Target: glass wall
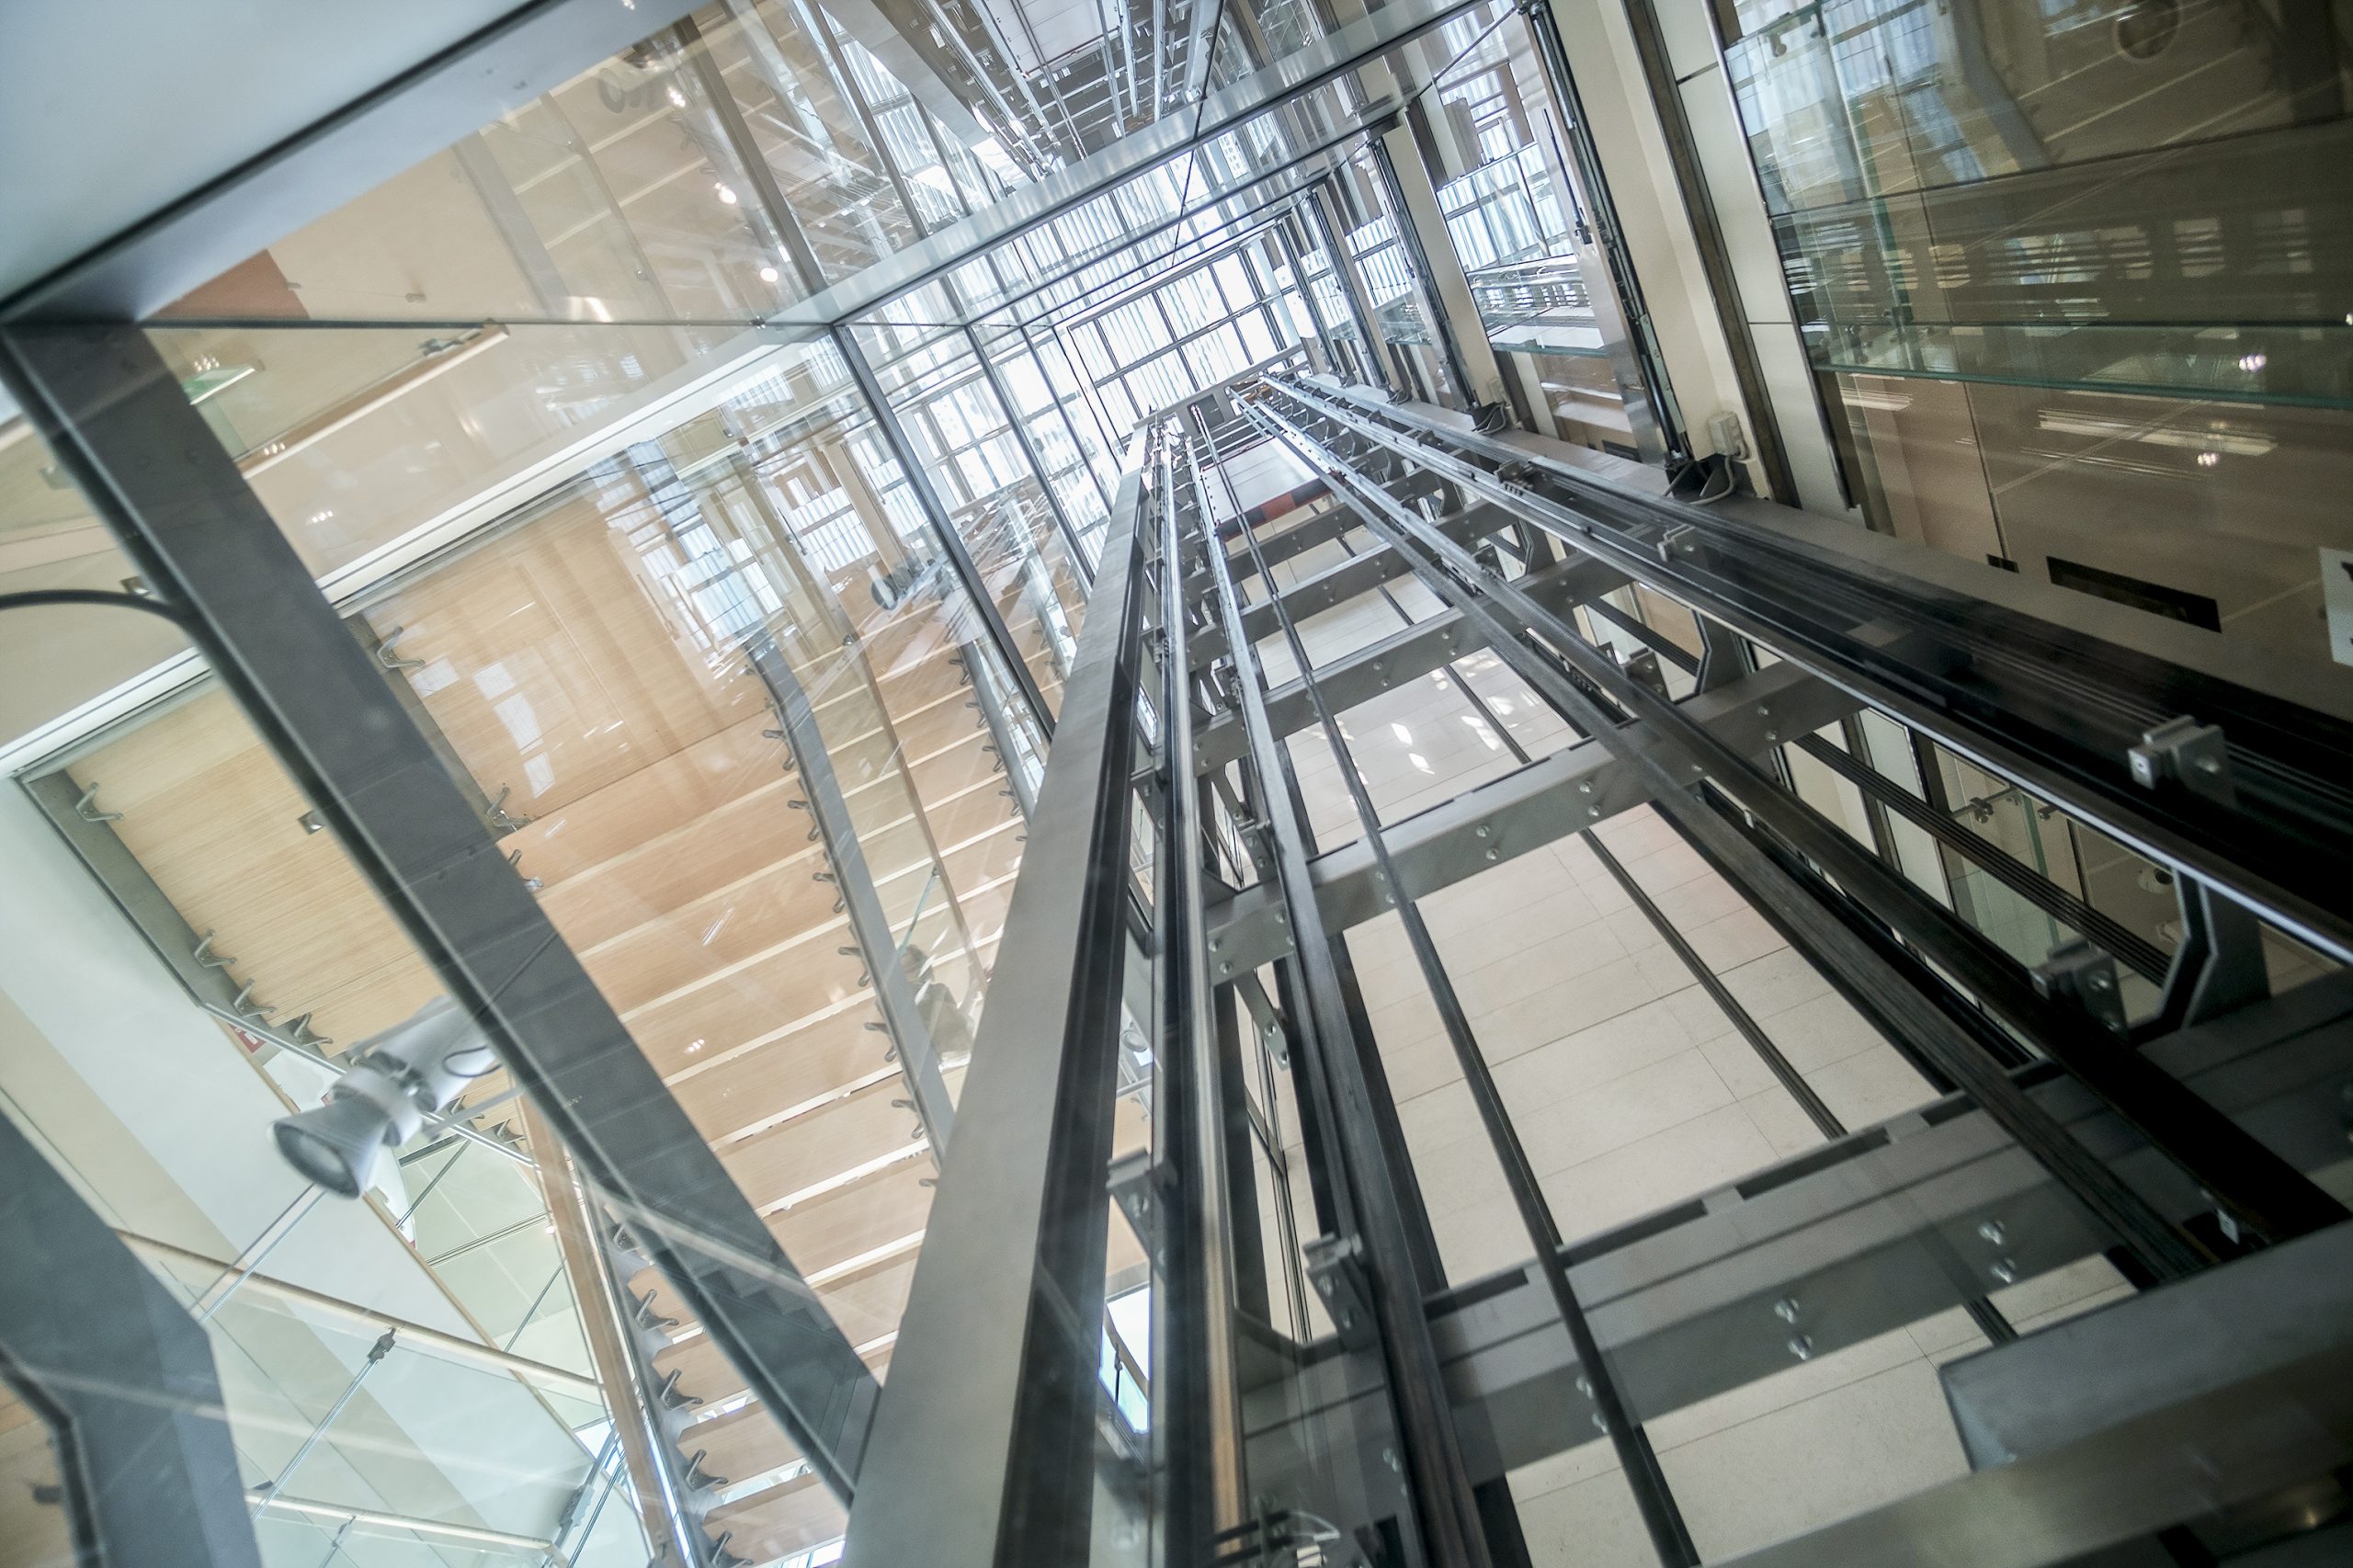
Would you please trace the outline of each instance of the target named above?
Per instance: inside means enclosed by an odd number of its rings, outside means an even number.
[[[1856,490],[1874,526],[2063,585],[2313,659],[2353,656],[2329,631],[2324,582],[2349,543],[2343,510],[2353,408],[2353,195],[2346,17],[2342,7],[2156,0],[1848,0],[1828,5],[1718,3],[1730,75],[1819,386]]]

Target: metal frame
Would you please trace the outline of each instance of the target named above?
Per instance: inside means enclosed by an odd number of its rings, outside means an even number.
[[[362,649],[138,327],[22,328],[0,336],[0,372],[156,595],[185,612],[191,638],[453,997],[477,1023],[590,1178],[644,1233],[647,1247],[710,1335],[834,1489],[848,1496],[877,1386],[544,915]]]
[[[2226,1209],[2267,1238],[2292,1235],[2343,1217],[2344,1209],[2165,1075],[2116,1051],[2077,1018],[2039,999],[1992,946],[1789,794],[1665,699],[1629,677],[1602,652],[1378,491],[1351,477],[1341,481],[1377,535],[1420,545],[1437,574],[1424,580],[1467,615],[1489,622],[1495,650],[1569,722],[1603,744],[1646,780],[1677,827],[1728,870],[1751,899],[1803,932],[1802,949],[1836,973],[1894,1041],[1948,1081],[1965,1089],[2063,1179],[2160,1278],[2194,1271],[2211,1250],[2162,1221],[2001,1078],[1970,999],[1928,979],[1917,959],[1856,917],[1863,912],[1927,955],[1971,994],[2082,1077],[2204,1182]],[[1710,798],[1686,791],[1702,778],[1788,846],[1763,846]],[[1328,468],[1333,456],[1279,414],[1259,414]],[[1655,732],[1654,750],[1644,750],[1620,724],[1621,714]]]
[[[1333,751],[1381,883],[1387,887],[1486,1132],[1501,1161],[1503,1173],[1552,1300],[1587,1375],[1596,1423],[1612,1442],[1660,1561],[1670,1568],[1697,1564],[1700,1559],[1647,1437],[1627,1412],[1560,1256],[1563,1238],[1516,1131],[1464,1009],[1414,899],[1402,892],[1404,881],[1388,849],[1384,829],[1342,730],[1316,679],[1305,683],[1323,737]],[[1268,598],[1296,668],[1309,671],[1313,665],[1283,595]],[[1260,556],[1256,532],[1245,517],[1239,522],[1245,544],[1254,557]],[[1248,634],[1240,616],[1229,618],[1229,636]],[[1258,574],[1271,582],[1268,567],[1261,557]]]
[[[1078,1561],[1086,1555],[1096,1483],[1093,1466],[1107,1216],[1104,1198],[1126,963],[1127,867],[1143,590],[1140,530],[1148,504],[1140,472],[1123,482],[1004,937],[960,1108],[965,1130],[947,1159],[900,1332],[890,1384],[868,1448],[863,1504],[854,1505],[846,1564],[858,1568]]]
[[[115,1235],[11,1119],[0,1119],[0,1251],[18,1264],[0,1273],[0,1374],[51,1431],[79,1566],[113,1568],[172,1562],[218,1568],[258,1568],[260,1560],[209,1338],[186,1308]]]
[[[831,763],[825,741],[806,692],[772,635],[764,631],[750,642],[745,652],[753,671],[767,688],[801,780],[856,943],[908,1086],[917,1117],[937,1158],[948,1150],[955,1108],[942,1074],[939,1057],[859,843],[857,828]]]
[[[834,327],[832,338],[894,460],[924,515],[935,540],[982,622],[989,642],[1036,724],[1050,742],[1057,722],[1027,661],[1023,658],[983,574],[941,499],[850,324]]]

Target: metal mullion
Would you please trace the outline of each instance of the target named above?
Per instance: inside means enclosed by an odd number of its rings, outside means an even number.
[[[1411,540],[1435,568],[1424,579],[1466,615],[1490,626],[1491,645],[1567,719],[1596,739],[1646,781],[1673,821],[1730,864],[1738,865],[1754,901],[1802,918],[1819,901],[1793,871],[1763,855],[1689,788],[1709,778],[1762,811],[1773,789],[1742,789],[1742,779],[1757,778],[1748,764],[1662,699],[1654,700],[1572,631],[1445,540],[1431,540],[1412,515],[1355,483],[1336,459],[1278,414],[1264,416],[1316,452],[1336,483],[1367,504],[1360,512],[1370,528],[1397,544]],[[2200,1267],[2204,1254],[2022,1095],[1960,1024],[1920,999],[1884,955],[1834,918],[1811,921],[1806,950],[1837,969],[1872,998],[1879,1017],[1904,1020],[1915,1043],[2162,1277],[2180,1277]],[[1849,839],[1837,846],[1809,834],[1806,849],[1836,875],[1849,897],[1887,875]],[[1686,759],[1677,768],[1631,739],[1579,680],[1590,684],[1654,728]],[[1574,680],[1519,637],[1486,606],[1490,598],[1505,606],[1522,629],[1548,628],[1547,645],[1578,673]]]
[[[1364,288],[1356,258],[1347,253],[1332,212],[1334,199],[1329,177],[1313,186],[1304,204],[1323,240],[1323,247],[1359,338],[1370,372],[1377,385],[1392,392],[1399,386],[1374,324],[1373,309]]]
[[[1091,378],[1092,373],[1071,347],[1057,324],[1050,321],[1045,324],[1066,365],[1078,372],[1083,393],[1089,403],[1091,415],[1096,419],[1107,444],[1107,452],[1119,451],[1120,442],[1108,415],[1108,406],[1102,403],[1097,385]]]
[[[1312,891],[1299,812],[1283,779],[1265,778],[1266,771],[1290,773],[1267,722],[1263,683],[1222,544],[1211,534],[1205,540],[1218,607],[1225,626],[1252,756],[1261,771],[1263,822],[1273,841],[1277,877],[1298,948],[1293,959],[1306,991],[1307,1012],[1293,1018],[1308,1034],[1313,1059],[1330,1081],[1336,1111],[1336,1140],[1356,1203],[1354,1239],[1364,1247],[1392,1407],[1403,1431],[1404,1495],[1430,1562],[1451,1568],[1487,1568],[1489,1560],[1412,1263],[1414,1251],[1362,1070],[1351,1051],[1349,1010]]]
[[[1587,685],[1608,695],[1617,707],[1654,725],[1689,756],[1695,780],[1702,773],[1777,835],[1834,879],[1844,895],[1958,979],[1978,1003],[2034,1041],[2208,1188],[2249,1228],[2276,1241],[2344,1219],[2345,1208],[2241,1128],[2135,1053],[2116,1050],[2091,1021],[2040,996],[2006,955],[1962,920],[1691,721],[1673,703],[1626,677],[1603,653],[1392,503],[1364,513],[1378,532],[1404,528],[1483,595],[1502,599],[1530,630],[1540,631]],[[2120,1189],[2086,1197],[2127,1236],[2151,1251],[2150,1262],[2194,1265],[2173,1227],[2152,1228],[2153,1216]],[[1709,841],[1730,862],[1759,859],[1721,835],[1731,831],[1714,812],[1688,812],[1677,807],[1691,797],[1659,797],[1680,827]],[[1828,932],[1832,947],[1861,960],[1865,989],[1882,986],[1893,971],[1849,929]],[[1972,1059],[1944,1060],[1956,1037],[1940,1026],[1921,1041],[1958,1085],[1969,1088],[1983,1066]],[[2046,1151],[2089,1183],[2098,1180],[2080,1149],[2051,1144]],[[1787,872],[1760,859],[1761,875],[1768,884]],[[1279,414],[1264,416],[1312,443]],[[1786,897],[1763,900],[1787,909]],[[1665,765],[1646,757],[1651,772]]]
[[[944,1080],[939,1057],[859,842],[859,836],[807,693],[772,634],[763,631],[745,650],[752,669],[768,691],[798,772],[857,947],[897,1053],[897,1060],[935,1161],[944,1157],[953,1127],[954,1107]]]
[[[1406,196],[1386,136],[1373,138],[1370,144],[1372,162],[1388,207],[1392,231],[1402,260],[1415,280],[1447,371],[1468,412],[1477,418],[1483,410],[1453,322],[1440,298],[1436,272],[1419,227],[1407,207]]]
[[[1189,618],[1184,597],[1180,508],[1175,504],[1165,450],[1160,458],[1159,589],[1162,756],[1158,779],[1165,802],[1157,879],[1162,1060],[1176,1068],[1181,1153],[1174,1163],[1185,1226],[1171,1273],[1191,1312],[1172,1314],[1181,1338],[1168,1347],[1183,1392],[1168,1449],[1172,1469],[1171,1561],[1205,1557],[1224,1529],[1243,1522],[1251,1509],[1245,1471],[1236,1336],[1237,1290],[1223,1094],[1225,1075],[1218,1017],[1233,1001],[1212,983],[1207,943],[1200,801],[1203,789],[1193,764],[1194,676],[1187,649]]]
[[[1562,1233],[1427,925],[1390,858],[1381,818],[1357,769],[1352,750],[1313,677],[1305,686],[1325,741],[1331,746],[1380,876],[1394,892],[1394,906],[1531,1244],[1535,1256],[1590,1386],[1598,1422],[1612,1443],[1660,1562],[1671,1568],[1698,1564],[1699,1557],[1646,1432],[1631,1417],[1567,1276]],[[1310,667],[1304,644],[1287,606],[1279,596],[1270,601],[1293,659],[1303,671]],[[1255,558],[1259,552],[1255,532],[1245,517],[1239,524],[1244,542]]]
[[[1108,1211],[1104,1193],[1120,1060],[1142,618],[1141,513],[1150,503],[1141,472],[1124,479],[1070,687],[1062,735],[1051,755],[960,1106],[964,1131],[945,1163],[869,1450],[867,1507],[854,1510],[845,1562],[851,1568],[1078,1562],[1086,1558],[1101,1341]]]
[[[1057,415],[1063,422],[1084,471],[1101,499],[1108,516],[1113,499],[1093,460],[1088,460],[1075,423],[1069,415],[1063,395],[1058,391],[1055,379],[1049,373],[1044,360],[1027,325],[1016,320],[1015,324],[1026,349],[1049,393]],[[1106,444],[1110,440],[1109,433],[1097,421],[1097,434]]]
[[[835,327],[832,336],[859,393],[919,506],[938,545],[972,604],[972,608],[1040,731],[1051,743],[1056,722],[1030,669],[1019,651],[980,569],[948,511],[850,325]]]
[[[466,1011],[597,1187],[614,1196],[683,1301],[837,1495],[849,1496],[877,1384],[506,859],[279,528],[193,409],[145,332],[131,324],[17,329],[0,339],[6,380],[157,597],[182,608],[188,633],[455,1002]]]
[[[1080,576],[1083,591],[1091,588],[1093,569],[1041,454],[1007,387],[974,330],[967,326],[963,332],[991,391],[1006,417],[1007,424],[1040,485],[1046,503],[1072,562],[1073,568]]]

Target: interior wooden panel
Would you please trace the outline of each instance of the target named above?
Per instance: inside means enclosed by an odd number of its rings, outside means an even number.
[[[672,1092],[695,1123],[710,1136],[728,1136],[759,1120],[836,1089],[884,1066],[889,1037],[867,1026],[880,1021],[880,1011],[869,1005],[824,1017],[739,1056],[704,1066],[698,1052],[683,1074],[669,1080]]]
[[[913,1253],[888,1266],[837,1287],[820,1287],[814,1293],[853,1344],[862,1344],[893,1332],[904,1305],[915,1264]],[[718,1403],[746,1392],[742,1378],[722,1350],[706,1335],[692,1334],[656,1352],[652,1367],[658,1381],[678,1371],[677,1390],[708,1404]]]
[[[716,1510],[706,1519],[706,1528],[714,1536],[732,1532],[731,1549],[753,1562],[769,1561],[838,1538],[846,1528],[847,1515],[824,1486],[811,1474]]]
[[[917,1124],[912,1111],[892,1103],[907,1096],[906,1085],[895,1078],[870,1086],[745,1141],[722,1147],[721,1155],[730,1173],[756,1207],[772,1203],[910,1141]]]
[[[689,824],[728,801],[788,778],[778,744],[761,733],[772,723],[765,712],[737,722],[666,757],[648,760],[645,766],[570,806],[541,811],[533,822],[503,840],[506,848],[522,850],[529,871],[551,886],[640,850],[652,850],[660,834]]]
[[[771,1216],[769,1229],[799,1267],[815,1274],[890,1240],[915,1233],[926,1225],[933,1191],[934,1166],[928,1156],[919,1156],[892,1166],[881,1174]]]
[[[492,794],[511,784],[510,812],[537,814],[571,803],[767,708],[766,694],[731,648],[710,645],[706,631],[691,622],[632,547],[632,529],[658,530],[660,517],[633,476],[617,467],[593,493],[569,498],[544,516],[488,543],[448,570],[429,574],[369,614],[379,633],[404,627],[399,653],[428,663],[410,675],[412,686],[475,778]]]
[[[661,1071],[673,1071],[694,1055],[721,1053],[777,1037],[832,999],[854,1000],[858,960],[833,950],[847,943],[847,923],[763,956],[723,976],[713,976],[624,1017],[635,1040]],[[839,932],[839,940],[818,939]]]
[[[748,880],[670,915],[657,916],[598,946],[583,959],[592,959],[599,987],[624,1015],[692,988],[725,983],[729,970],[790,945],[805,945],[822,936],[837,935],[834,947],[850,941],[844,916],[834,914],[835,889],[811,876],[819,866],[797,860],[755,872]],[[800,1006],[804,1012],[846,994],[846,989]]]
[[[649,920],[678,910],[759,868],[796,862],[810,870],[824,869],[823,850],[807,839],[808,819],[786,807],[797,779],[787,775],[646,841],[641,847],[545,888],[540,903],[576,949],[591,949]]]

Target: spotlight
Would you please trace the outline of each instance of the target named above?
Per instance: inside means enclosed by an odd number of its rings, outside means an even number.
[[[356,1198],[370,1185],[374,1165],[384,1149],[399,1146],[420,1129],[427,1117],[455,1097],[465,1084],[489,1071],[494,1062],[481,1029],[448,997],[438,997],[397,1025],[356,1045],[347,1058],[350,1064],[330,1088],[324,1104],[275,1122],[274,1136],[283,1156],[307,1179],[342,1197]]]

